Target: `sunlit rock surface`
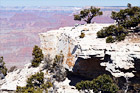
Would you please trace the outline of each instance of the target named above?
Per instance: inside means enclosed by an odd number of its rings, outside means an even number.
[[[97,75],[97,76],[104,73],[109,73],[105,71],[109,71],[113,76],[118,77],[122,77],[120,76],[127,77],[134,77],[136,72],[135,66],[136,60],[140,59],[140,43],[129,42],[126,38],[126,40],[121,42],[111,43],[109,44],[105,42],[105,38],[97,38],[97,37],[96,33],[102,28],[110,25],[112,24],[97,24],[96,23],[92,24],[78,25],[74,27],[67,27],[61,28],[58,30],[49,31],[45,33],[42,33],[38,36],[40,36],[41,43],[41,47],[43,50],[44,55],[48,55],[49,54],[53,59],[55,55],[56,55],[62,52],[65,58],[64,62],[63,63],[64,67],[68,69],[70,71],[72,71],[80,75],[93,77]],[[81,32],[85,33],[85,37],[80,39],[79,35],[80,37]]]
[[[126,39],[125,41],[114,43],[108,44],[105,42],[105,38],[97,38],[97,37],[96,33],[101,29],[104,27],[111,25],[112,24],[93,24],[83,25],[79,25],[72,27],[67,27],[61,28],[58,30],[49,31],[45,33],[40,33],[39,35],[41,42],[41,47],[43,51],[43,54],[47,57],[49,54],[52,60],[56,55],[63,54],[64,56],[63,67],[65,68],[72,73],[76,75],[83,76],[87,78],[93,78],[98,76],[102,74],[110,74],[116,77],[123,77],[132,79],[132,81],[135,80],[140,81],[140,41],[133,42],[129,42],[132,40]],[[0,80],[0,92],[5,91],[15,91],[17,86],[25,86],[27,78],[28,78],[32,75],[40,71],[40,70],[44,72],[46,81],[48,78],[52,78],[52,75],[48,73],[43,69],[44,63],[42,62],[39,67],[35,68],[31,67],[31,64],[27,64],[23,69],[20,69],[10,73],[2,80]],[[57,91],[59,93],[65,93],[65,91],[69,91],[66,93],[78,93],[74,86],[70,86],[70,82],[73,82],[67,78],[62,82],[58,82],[54,81],[54,84],[53,91]],[[85,33],[85,37],[80,39],[79,35],[80,37],[81,32]]]
[[[34,68],[30,66],[30,62],[28,65],[27,63],[23,69],[19,69],[13,72],[8,73],[5,78],[6,79],[4,79],[0,81],[2,86],[0,86],[0,91],[1,90],[16,90],[16,87],[19,86],[23,86],[21,87],[26,86],[26,84],[27,78],[28,78],[32,75],[40,71],[42,69],[38,67],[39,68]]]

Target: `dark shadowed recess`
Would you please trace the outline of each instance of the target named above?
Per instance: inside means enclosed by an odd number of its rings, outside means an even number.
[[[82,80],[92,80],[94,78],[98,77],[99,75],[106,74],[111,75],[110,72],[106,71],[105,68],[106,67],[100,66],[101,60],[101,58],[96,58],[98,57],[91,56],[91,58],[87,59],[80,58],[80,57],[77,59],[73,68],[73,72],[68,72],[68,78],[71,80],[70,85],[75,85],[76,83],[81,81]]]

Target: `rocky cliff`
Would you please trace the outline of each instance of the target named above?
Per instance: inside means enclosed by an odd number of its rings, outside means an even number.
[[[105,38],[97,38],[97,37],[96,33],[101,29],[104,27],[111,25],[112,24],[97,24],[95,23],[93,24],[77,25],[73,27],[67,27],[61,28],[57,30],[52,30],[45,33],[40,33],[39,35],[41,42],[41,47],[45,56],[46,57],[50,56],[50,59],[54,59],[56,55],[62,54],[64,55],[64,59],[62,63],[62,66],[74,75],[76,75],[90,79],[92,79],[102,74],[109,74],[115,77],[123,77],[127,79],[130,77],[131,81],[137,82],[135,80],[140,81],[140,39],[135,39],[136,38],[140,38],[139,36],[137,37],[133,36],[133,38],[129,38],[132,36],[127,37],[125,41],[113,43],[107,43],[105,42]],[[46,72],[47,71],[43,69],[44,62],[42,62],[40,66],[37,68],[32,68],[29,64],[25,66],[26,67],[21,70],[17,70],[8,74],[5,78],[5,79],[0,81],[0,90],[16,90],[16,86],[25,86],[27,78],[29,77],[40,70]],[[58,88],[53,88],[60,92],[64,92],[65,90],[69,91],[69,93],[73,92],[77,93],[77,90],[73,89],[76,87],[69,86],[70,81],[66,78],[67,79],[63,82],[59,83],[54,81],[54,85]],[[53,76],[46,73],[45,72],[46,77],[47,78],[49,78]],[[80,38],[81,33],[83,33],[86,35],[82,38]]]
[[[56,55],[62,52],[64,56],[63,66],[68,69],[68,70],[78,74],[81,75],[92,78],[104,73],[111,73],[113,76],[118,77],[126,77],[130,78],[135,76],[136,72],[139,72],[139,68],[135,66],[140,66],[139,63],[140,63],[139,58],[140,60],[140,44],[139,42],[135,43],[130,41],[131,38],[125,40],[125,41],[113,43],[106,43],[104,38],[97,38],[96,32],[97,33],[101,28],[111,25],[109,24],[94,24],[78,25],[74,27],[68,27],[60,28],[59,30],[49,31],[45,33],[41,33],[40,35],[41,45],[44,55],[48,55],[49,54],[53,59],[55,55]],[[86,34],[85,35],[84,39],[79,37],[81,33],[82,33]]]

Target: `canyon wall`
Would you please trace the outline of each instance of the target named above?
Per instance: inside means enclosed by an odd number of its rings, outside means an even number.
[[[101,74],[105,73],[110,74],[115,77],[120,77],[131,78],[136,76],[139,77],[139,68],[140,60],[139,62],[140,56],[140,43],[138,43],[130,42],[130,38],[123,41],[122,42],[108,43],[105,42],[105,38],[97,38],[97,37],[96,33],[101,29],[104,27],[111,25],[112,24],[99,24],[95,23],[93,24],[77,25],[73,27],[68,27],[60,28],[59,30],[49,31],[48,32],[39,34],[41,42],[41,47],[45,56],[50,55],[52,59],[57,55],[61,53],[65,56],[64,57],[63,66],[70,71],[83,76],[93,78]],[[84,38],[80,38],[81,33],[82,33],[86,34]]]
[[[64,54],[64,59],[62,63],[62,67],[64,67],[70,75],[67,76],[65,81],[61,82],[55,82],[54,84],[56,88],[53,88],[61,91],[65,91],[64,88],[71,92],[72,91],[76,91],[72,93],[77,93],[77,91],[74,86],[69,86],[75,84],[81,80],[90,79],[90,80],[100,75],[104,74],[108,74],[118,80],[118,84],[121,88],[126,86],[125,84],[129,85],[128,84],[128,79],[132,84],[135,83],[139,83],[140,85],[140,39],[135,40],[135,42],[132,42],[135,37],[134,35],[134,38],[127,37],[124,41],[112,43],[107,43],[105,42],[105,38],[97,38],[97,37],[96,33],[101,29],[104,27],[111,25],[112,24],[99,24],[93,23],[95,24],[76,25],[73,27],[67,27],[61,28],[57,30],[52,30],[44,33],[40,33],[39,35],[41,42],[41,47],[45,56],[45,57],[49,57],[51,58],[49,59],[54,59],[56,55]],[[5,93],[5,91],[15,91],[17,86],[25,86],[26,84],[27,78],[28,78],[32,75],[42,70],[45,74],[45,79],[47,80],[51,78],[53,79],[53,75],[50,73],[46,73],[48,69],[44,69],[45,64],[46,66],[46,61],[42,61],[39,67],[35,68],[31,67],[31,63],[27,64],[26,65],[23,69],[19,69],[12,72],[8,73],[4,79],[0,80],[0,92]],[[81,33],[83,33],[86,35],[82,38],[80,38]],[[51,60],[52,64],[55,61]],[[58,67],[59,71],[61,68]],[[79,76],[77,77],[72,77],[74,76]]]

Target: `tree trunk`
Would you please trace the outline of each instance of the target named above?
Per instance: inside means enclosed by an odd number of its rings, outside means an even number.
[[[87,20],[85,21],[89,24],[90,24],[93,17],[93,14],[92,16],[88,16]]]
[[[86,21],[88,25],[89,24],[91,23],[91,19],[87,19]]]

